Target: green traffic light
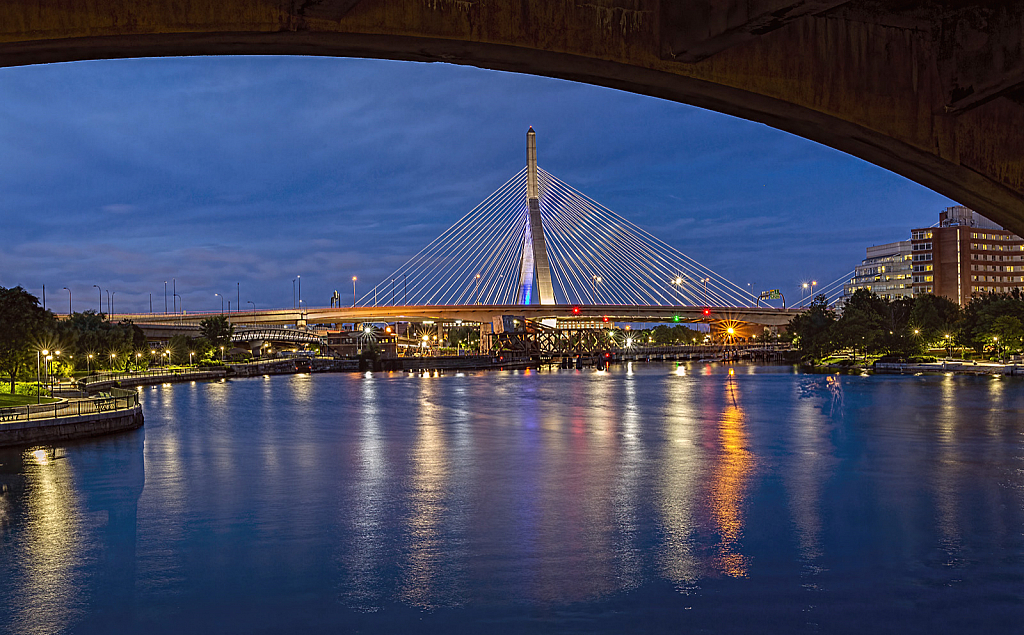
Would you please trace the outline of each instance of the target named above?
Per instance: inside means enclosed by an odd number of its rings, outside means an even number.
[[[674,322],[678,322],[680,321],[680,317],[678,315],[674,316]]]

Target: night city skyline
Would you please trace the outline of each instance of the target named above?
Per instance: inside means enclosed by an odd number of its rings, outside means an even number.
[[[115,311],[138,311],[163,311],[163,281],[175,278],[186,311],[219,311],[221,294],[236,304],[236,282],[244,309],[252,299],[260,308],[290,307],[294,277],[301,274],[306,304],[325,307],[335,289],[350,302],[352,275],[364,290],[391,273],[525,165],[524,133],[530,124],[538,131],[539,165],[742,287],[797,289],[802,280],[832,281],[858,264],[867,246],[904,238],[910,227],[926,225],[952,201],[892,173],[826,147],[762,125],[675,103],[572,82],[448,65],[342,59],[237,57],[151,59],[75,63],[3,69],[0,81],[4,93],[0,182],[6,194],[0,208],[9,221],[0,255],[0,286],[22,285],[37,296],[46,284],[48,308],[66,312],[66,287],[72,288],[75,312],[99,308],[95,285],[116,292]]]

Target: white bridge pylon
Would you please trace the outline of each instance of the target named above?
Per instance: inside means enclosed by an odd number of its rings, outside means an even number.
[[[536,166],[532,127],[528,134],[528,165],[403,265],[356,301],[357,306],[522,305],[528,304],[753,307],[757,299],[747,291]],[[536,195],[532,180],[536,173]]]

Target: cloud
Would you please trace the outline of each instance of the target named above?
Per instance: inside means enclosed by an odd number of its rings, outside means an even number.
[[[138,209],[138,207],[130,204],[117,203],[115,204],[108,204],[101,207],[102,212],[118,215],[135,213]]]

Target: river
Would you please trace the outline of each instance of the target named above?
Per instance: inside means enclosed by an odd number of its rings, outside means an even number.
[[[807,375],[788,367],[691,364],[625,364],[608,369],[430,374],[393,373],[292,375],[141,388],[146,424],[139,431],[53,447],[0,451],[0,633],[267,633],[282,632],[451,633],[791,632],[1019,633],[1024,623],[1024,379],[996,377]]]

